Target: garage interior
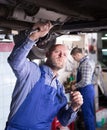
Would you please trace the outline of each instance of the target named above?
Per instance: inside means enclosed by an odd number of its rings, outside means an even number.
[[[95,103],[96,125],[96,130],[107,130],[107,71],[107,6],[107,0],[67,0],[69,1],[63,0],[50,0],[52,1],[46,0],[31,0],[1,0],[0,3],[0,69],[1,67],[0,74],[0,130],[4,130],[5,125],[9,111],[10,104],[11,98],[15,83],[16,79],[10,67],[7,62],[7,58],[11,52],[15,44],[13,37],[25,29],[29,33],[33,24],[39,21],[47,22],[47,20],[51,21],[54,27],[50,32],[49,39],[46,39],[52,41],[55,37],[61,44],[65,44],[70,51],[73,47],[78,46],[80,47],[85,51],[83,52],[87,54],[96,62],[95,89],[96,94],[95,99]],[[69,56],[66,67],[59,73],[60,77],[59,78],[61,82],[65,85],[67,99],[69,104],[70,100],[69,94],[67,91],[69,88],[69,80],[72,73],[75,78],[75,74],[77,63],[72,60]],[[61,126],[57,119],[55,119],[52,126],[52,130],[80,130],[84,128],[83,121],[78,119],[81,124],[82,128],[78,128],[78,121],[73,122],[70,126],[66,127]],[[42,55],[46,52],[42,51],[38,58],[37,54],[35,53],[35,49],[33,47],[32,52],[29,56],[30,60],[34,60],[36,63],[41,64],[46,58]],[[43,47],[47,47],[44,43]],[[60,73],[64,73],[63,77]]]
[[[106,88],[107,80],[107,66],[106,68],[107,63],[106,59],[107,55],[107,51],[106,41],[105,39],[104,41],[104,36],[106,40],[106,33],[105,34],[101,33],[80,33],[77,35],[64,35],[57,38],[58,43],[64,44],[68,47],[69,51],[74,47],[77,46],[81,47],[84,51],[84,53],[88,54],[96,63],[96,72],[95,77],[96,75],[95,86],[95,104],[96,122],[96,130],[105,130],[107,127],[107,86]],[[13,89],[14,89],[14,86],[16,79],[10,67],[7,62],[7,58],[12,50],[14,46],[13,35],[8,36],[10,39],[4,39],[6,38],[5,36],[7,35],[1,35],[0,48],[0,61],[1,67],[0,84],[1,88],[0,86],[0,111],[2,113],[0,123],[0,129],[3,130],[6,122],[7,116],[9,112],[10,103]],[[67,90],[69,89],[69,79],[71,75],[72,74],[75,78],[75,75],[77,64],[69,55],[68,58],[67,63],[64,69],[60,71],[59,76],[60,81],[63,83],[66,91],[66,95],[68,100],[69,103],[70,101],[70,99],[69,94]],[[68,128],[63,128],[60,124],[56,118],[53,122],[52,130],[62,129],[66,130]],[[78,128],[78,122],[79,121],[76,121],[70,125],[69,128],[71,130],[75,130],[84,129],[82,128]],[[44,59],[31,59],[34,61],[39,64],[45,60],[45,58],[41,57]],[[80,117],[79,122],[82,124],[80,125],[79,123],[79,127],[83,125],[83,122]],[[62,75],[60,74],[65,73]]]

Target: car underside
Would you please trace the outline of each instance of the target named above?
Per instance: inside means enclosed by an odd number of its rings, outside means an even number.
[[[83,32],[96,32],[103,31],[107,30],[107,1],[105,0],[66,0],[29,0],[0,0],[0,25],[1,31],[3,28],[3,31],[10,31],[11,29],[21,31],[19,30],[24,30],[29,28],[30,27],[35,23],[40,20],[44,21],[48,20],[52,22],[55,25],[53,31],[56,31],[61,33],[65,33],[70,32],[70,33]]]

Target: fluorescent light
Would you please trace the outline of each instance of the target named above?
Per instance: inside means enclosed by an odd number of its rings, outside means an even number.
[[[103,37],[100,39],[104,40],[107,40],[107,37]]]
[[[106,56],[107,56],[107,49],[102,49],[102,54]]]
[[[81,40],[81,36],[75,35],[63,35],[57,38],[58,40],[67,41],[80,41]]]
[[[107,51],[107,49],[102,49],[102,51]]]

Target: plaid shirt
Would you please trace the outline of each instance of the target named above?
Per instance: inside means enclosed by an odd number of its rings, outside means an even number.
[[[81,59],[78,69],[81,73],[81,80],[77,83],[76,84],[77,89],[78,88],[88,86],[86,85],[92,84],[93,81],[92,81],[94,69],[95,69],[95,63],[87,56],[85,56],[85,57]]]

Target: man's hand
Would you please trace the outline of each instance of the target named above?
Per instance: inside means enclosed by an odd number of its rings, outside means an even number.
[[[34,25],[32,29],[32,30],[36,30],[34,31],[30,34],[29,38],[34,41],[40,38],[45,36],[47,33],[48,35],[48,33],[53,26],[52,26],[51,22],[38,22],[35,24]]]
[[[78,110],[81,106],[83,103],[83,98],[79,91],[73,91],[75,92],[71,92],[71,106],[73,110],[74,111]]]

